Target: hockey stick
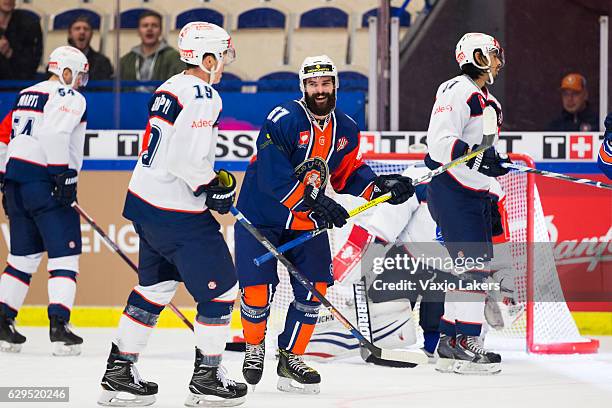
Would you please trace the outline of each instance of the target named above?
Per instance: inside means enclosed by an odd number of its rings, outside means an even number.
[[[413,180],[413,186],[429,182],[433,178],[447,171],[452,168],[464,163],[475,157],[493,145],[497,131],[497,115],[495,110],[489,106],[484,109],[483,116],[483,123],[484,133],[482,143],[474,150],[444,165],[432,170],[420,177]],[[283,253],[324,232],[328,228],[320,228],[307,232],[290,241],[278,247],[278,252]],[[353,210],[348,214],[352,217],[391,198],[390,192]],[[272,252],[269,252],[259,257],[254,259],[254,263],[258,266],[273,258]]]
[[[102,228],[97,225],[93,218],[88,215],[76,201],[71,204],[71,205],[82,218],[86,220],[103,239],[130,267],[134,272],[138,273],[138,268],[134,263],[118,246],[105,232]],[[178,318],[182,320],[185,325],[193,332],[194,328],[190,321],[186,318],[178,308],[171,303],[170,302],[167,306],[176,314]]]
[[[230,212],[235,216],[237,220],[254,238],[277,258],[287,269],[290,274],[303,286],[319,299],[323,305],[329,309],[332,314],[340,323],[344,325],[359,342],[372,355],[379,359],[409,363],[418,364],[427,364],[428,358],[424,353],[404,350],[395,350],[381,349],[373,344],[354,326],[330,303],[328,299],[319,292],[309,280],[305,278],[287,258],[276,249],[273,244],[258,231],[244,216],[239,210],[232,206]]]
[[[540,170],[529,167],[516,164],[512,163],[501,163],[502,167],[515,170],[526,173],[531,173],[542,176],[563,180],[575,183],[580,184],[591,186],[604,189],[612,189],[612,184],[605,183],[588,179],[578,178],[563,174],[548,171]]]

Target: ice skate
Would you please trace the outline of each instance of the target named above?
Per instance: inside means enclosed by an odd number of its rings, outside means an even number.
[[[106,371],[102,379],[101,384],[103,390],[98,400],[98,405],[121,407],[130,407],[147,406],[153,404],[156,400],[155,395],[158,391],[158,385],[153,382],[149,382],[142,380],[133,362],[119,359],[119,348],[113,343],[107,363]]]
[[[19,333],[15,328],[14,319],[9,318],[0,310],[0,351],[4,352],[8,352],[17,353],[21,350],[22,344],[26,341],[26,337]]]
[[[304,363],[301,355],[297,355],[283,349],[279,349],[279,360],[277,368],[277,373],[279,377],[277,387],[280,391],[296,393],[311,394],[318,394],[320,390],[319,386],[321,379],[318,372]],[[300,385],[294,385],[293,381],[297,382]]]
[[[247,383],[251,385],[253,390],[255,390],[255,386],[259,383],[262,377],[265,355],[265,344],[262,340],[261,344],[253,345],[246,343],[246,351],[242,369],[243,375]]]
[[[53,355],[58,356],[73,356],[81,354],[81,344],[83,343],[83,339],[79,336],[72,332],[70,327],[67,321],[57,316],[50,316],[50,340],[53,345]]]
[[[246,396],[248,389],[246,384],[234,381],[227,378],[227,373],[224,367],[220,366],[215,367],[207,366],[201,364],[203,357],[200,350],[196,348],[196,357],[194,367],[194,372],[189,387],[190,392],[184,404],[189,407],[212,406],[223,406],[223,407],[240,405],[245,402]]]
[[[453,372],[454,368],[455,360],[455,345],[456,341],[455,337],[450,336],[446,335],[441,335],[436,351],[437,356],[436,367],[436,371],[440,372],[447,373]]]
[[[486,375],[496,374],[501,372],[501,357],[499,354],[487,351],[483,347],[479,337],[475,336],[468,336],[462,335],[457,337],[455,349],[455,362],[453,370],[456,373],[463,374]]]

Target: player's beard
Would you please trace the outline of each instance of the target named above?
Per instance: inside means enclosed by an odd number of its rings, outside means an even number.
[[[336,105],[336,94],[334,90],[332,93],[319,93],[311,95],[305,94],[304,97],[306,104],[308,108],[314,115],[319,116],[325,116],[332,112]],[[328,100],[322,105],[316,102],[316,98],[322,95],[326,95]]]

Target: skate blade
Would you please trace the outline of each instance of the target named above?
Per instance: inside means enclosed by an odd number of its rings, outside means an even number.
[[[53,342],[53,349],[52,354],[55,356],[77,356],[81,354],[81,344],[67,345],[61,342]]]
[[[13,353],[17,353],[21,352],[22,344],[9,343],[9,342],[4,341],[0,341],[0,351],[2,352]]]
[[[233,398],[223,398],[209,395],[197,394],[190,393],[185,401],[184,405],[190,407],[227,407],[240,405],[244,403],[246,399],[246,395],[241,397]]]
[[[319,384],[302,384],[295,381],[295,383],[300,385],[297,386],[293,384],[293,380],[291,378],[283,377],[279,377],[277,385],[277,389],[284,392],[304,394],[320,394],[320,389]]]
[[[453,368],[453,371],[458,374],[469,375],[493,375],[497,374],[501,372],[501,363],[490,363],[486,364],[478,363],[473,363],[469,361],[456,361]]]
[[[436,362],[435,363],[436,367],[435,368],[436,371],[443,373],[450,373],[454,372],[454,370],[455,360],[453,359],[438,357]]]
[[[152,405],[156,400],[155,395],[151,395],[143,396],[131,394],[126,392],[103,390],[97,402],[99,405],[115,407],[136,407]]]

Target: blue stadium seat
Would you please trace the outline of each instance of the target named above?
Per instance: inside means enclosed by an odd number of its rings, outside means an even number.
[[[353,91],[357,90],[362,91],[367,91],[368,83],[368,77],[361,73],[353,71],[340,71],[339,74],[340,91]]]
[[[89,9],[78,8],[76,9],[67,10],[56,15],[53,19],[53,30],[66,30],[74,19],[81,16],[87,16],[94,30],[99,30],[100,28],[101,16],[97,13]]]
[[[213,86],[218,92],[240,92],[242,87],[242,79],[235,74],[225,71],[224,70],[221,82]]]
[[[409,13],[404,9],[397,7],[391,7],[391,11],[390,15],[391,17],[398,16],[398,12],[399,14],[400,22],[400,26],[405,27],[409,27],[411,23],[411,17]],[[362,27],[368,27],[369,25],[368,18],[371,16],[377,16],[378,12],[378,7],[370,10],[363,14],[362,21]]]
[[[320,7],[303,13],[300,17],[300,28],[338,27],[348,27],[348,14],[342,10],[334,7]]]
[[[224,70],[222,80],[225,81],[229,80],[234,81],[242,81],[242,79],[237,75],[236,74],[225,71]]]
[[[141,14],[148,11],[154,11],[149,9],[143,8],[136,8],[134,9],[127,10],[120,13],[120,28],[125,29],[134,29],[138,28],[138,20]]]
[[[224,18],[223,14],[215,10],[207,8],[195,8],[193,9],[187,10],[177,15],[175,25],[175,29],[180,30],[184,26],[190,22],[197,21],[204,21],[215,24],[223,28],[224,22]]]
[[[278,91],[282,90],[295,91],[299,91],[299,76],[296,72],[284,71],[270,73],[259,78],[257,89],[260,91]]]
[[[262,7],[248,10],[240,14],[238,18],[238,29],[247,28],[280,28],[284,29],[286,20],[286,15],[277,9]]]

